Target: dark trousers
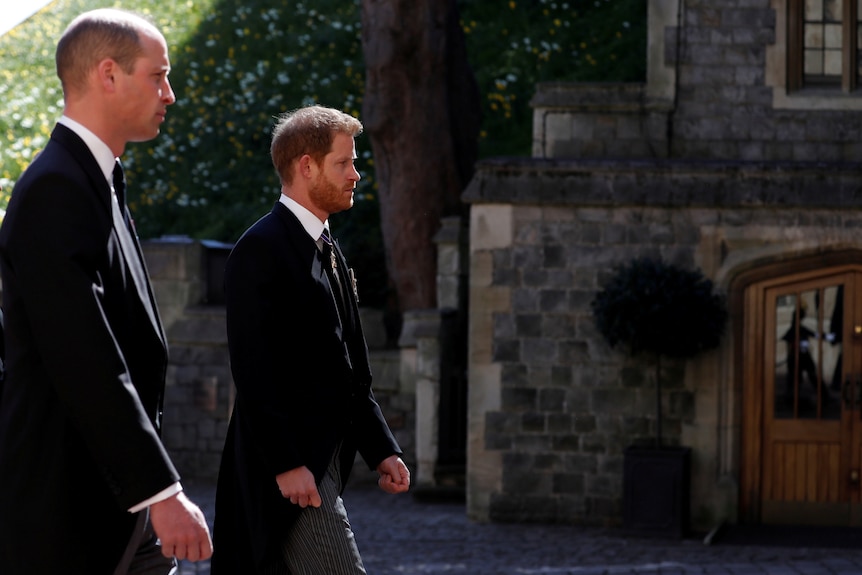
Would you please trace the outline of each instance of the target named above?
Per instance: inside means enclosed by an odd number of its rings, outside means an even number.
[[[138,518],[134,532],[120,562],[115,570],[113,575],[174,575],[177,571],[177,561],[173,558],[168,558],[162,555],[161,545],[156,536],[149,521],[149,513],[147,509],[138,514]]]

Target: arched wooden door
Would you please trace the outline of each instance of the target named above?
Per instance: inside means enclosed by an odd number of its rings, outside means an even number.
[[[862,525],[860,474],[862,466],[862,320],[862,267],[845,266],[759,282],[746,290],[745,372],[744,407],[744,448],[742,517],[766,524]]]

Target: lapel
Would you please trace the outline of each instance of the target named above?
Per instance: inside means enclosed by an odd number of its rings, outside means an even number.
[[[167,340],[160,319],[140,246],[137,239],[125,224],[119,206],[114,205],[111,189],[96,161],[86,144],[71,129],[57,123],[51,137],[65,148],[82,167],[90,182],[99,203],[106,211],[112,224],[114,234],[126,265],[135,287],[135,291],[150,320],[153,329],[163,346],[167,349]]]
[[[354,274],[353,269],[348,267],[345,256],[341,250],[337,239],[333,238],[333,248],[336,255],[338,268],[341,272],[341,278],[344,283],[345,295],[345,304],[354,324],[358,323],[356,319],[358,312],[358,297],[356,281]]]
[[[341,250],[337,240],[333,238],[333,246],[338,262],[339,269],[345,270],[343,276],[345,280],[346,302],[349,325],[350,340],[348,344],[351,350],[351,363],[357,382],[367,382],[370,386],[371,374],[367,348],[358,308],[358,295],[356,291],[356,280],[352,268],[348,267],[345,256]]]

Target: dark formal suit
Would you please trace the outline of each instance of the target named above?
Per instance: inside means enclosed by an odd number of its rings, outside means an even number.
[[[212,575],[250,575],[259,572],[262,562],[280,555],[280,543],[301,509],[281,496],[275,476],[303,465],[308,467],[319,484],[340,442],[342,484],[346,483],[357,449],[372,470],[385,458],[401,452],[384,419],[372,393],[368,353],[352,291],[347,299],[347,312],[342,318],[330,287],[322,254],[294,214],[279,202],[270,213],[259,220],[239,239],[226,264],[225,279],[229,349],[237,395],[223,455],[217,490]],[[343,256],[338,249],[339,270],[348,270]]]
[[[72,130],[57,124],[47,146],[24,173],[14,189],[0,233],[0,271],[2,275],[7,371],[0,401],[0,572],[4,575],[111,574],[128,543],[137,518],[127,510],[178,481],[178,475],[159,438],[167,355],[166,343],[136,238],[113,223],[110,187],[90,150]]]

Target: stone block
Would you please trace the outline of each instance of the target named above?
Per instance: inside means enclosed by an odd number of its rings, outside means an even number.
[[[370,353],[370,359],[373,378],[373,385],[375,390],[392,392],[399,390],[399,376],[401,367],[400,362],[401,357],[399,351],[395,350],[372,350]]]
[[[552,492],[556,494],[561,494],[580,495],[584,494],[585,483],[584,476],[579,474],[561,473],[554,473],[552,483]]]
[[[590,351],[588,343],[582,340],[563,340],[558,343],[558,356],[560,361],[569,364],[577,365],[588,361],[590,355]]]
[[[539,314],[518,314],[514,316],[514,333],[518,338],[533,337],[538,337],[542,335],[542,326],[543,316]]]
[[[484,429],[487,435],[515,434],[520,428],[520,414],[497,411],[488,411],[484,417]]]
[[[177,236],[141,242],[142,251],[146,260],[149,274],[152,280],[189,281],[201,281],[202,246],[199,241]]]
[[[530,384],[530,377],[526,366],[522,364],[516,364],[508,363],[502,365],[500,368],[500,378],[503,386],[512,387],[528,387]]]
[[[521,431],[524,432],[529,433],[533,432],[542,433],[546,431],[546,417],[544,413],[537,413],[523,413],[521,419]]]
[[[584,142],[579,140],[564,140],[560,141],[545,141],[541,147],[543,151],[540,157],[552,158],[575,157],[588,157],[588,154],[584,151],[585,146]]]
[[[544,313],[564,312],[568,310],[568,303],[566,291],[557,289],[545,289],[539,291],[539,310]]]
[[[521,356],[532,365],[545,366],[556,363],[558,358],[558,353],[557,344],[555,340],[548,338],[526,338],[521,341]]]
[[[548,272],[544,269],[531,267],[527,267],[520,270],[521,280],[522,280],[521,285],[527,287],[546,286],[548,283]]]
[[[536,453],[539,452],[547,452],[552,450],[552,440],[547,434],[523,433],[513,435],[511,449],[517,451],[524,451]]]
[[[512,311],[520,313],[540,311],[540,291],[530,288],[519,288],[512,290],[511,305]]]
[[[398,379],[399,385],[399,392],[404,394],[411,395],[415,395],[417,352],[416,348],[403,348],[400,350],[399,373]]]
[[[521,341],[516,339],[517,340],[497,340],[492,343],[493,349],[492,357],[494,361],[501,362],[519,362],[521,358]]]
[[[557,315],[546,314],[540,317],[539,325],[539,332],[531,335],[535,336],[542,335],[546,338],[556,341],[570,339],[575,335],[574,322],[573,318],[567,314],[561,314]],[[568,302],[571,304],[571,297]]]
[[[568,387],[572,385],[573,380],[572,367],[570,366],[562,366],[559,365],[551,367],[550,381],[550,385],[564,387]]]
[[[577,414],[572,417],[574,431],[580,434],[591,433],[596,430],[596,419],[594,415],[590,414]]]
[[[537,390],[533,389],[526,389],[503,387],[501,390],[501,406],[508,412],[519,412],[532,411],[537,408]]]
[[[554,435],[552,438],[552,450],[556,452],[577,452],[581,450],[581,437],[576,434],[564,434],[562,435]]]
[[[547,416],[547,432],[553,434],[569,434],[574,430],[573,423],[574,418],[572,415],[565,413],[549,413]]]
[[[499,205],[488,204],[471,207],[470,240],[470,246],[471,252],[510,247],[512,242],[512,234],[513,208],[509,205]]]
[[[646,384],[647,378],[647,372],[644,367],[639,365],[637,366],[632,365],[630,366],[626,366],[621,369],[621,384],[627,388],[637,388],[642,387]]]
[[[560,388],[543,388],[538,391],[538,405],[540,410],[546,412],[553,413],[565,411],[566,407],[567,390]]]
[[[416,373],[417,377],[428,379],[435,381],[439,381],[440,377],[440,343],[438,339],[434,338],[424,338],[419,340],[417,347],[416,362]]]

